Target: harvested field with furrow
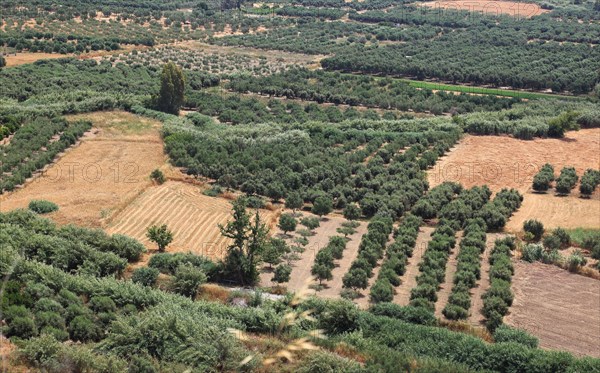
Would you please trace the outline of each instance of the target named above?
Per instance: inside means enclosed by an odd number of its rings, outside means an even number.
[[[146,229],[153,224],[166,224],[174,233],[173,243],[167,248],[168,252],[189,252],[215,259],[221,259],[226,250],[229,241],[220,234],[218,224],[226,224],[231,214],[231,205],[228,200],[204,195],[199,187],[189,184],[173,181],[169,181],[162,185],[150,188],[129,205],[116,217],[112,221],[107,230],[111,233],[119,233],[128,235],[139,240],[148,247],[154,246],[146,237]],[[261,217],[268,223],[270,219],[271,212],[266,210],[260,210]]]

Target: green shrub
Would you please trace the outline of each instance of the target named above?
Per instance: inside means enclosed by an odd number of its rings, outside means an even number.
[[[89,306],[94,312],[99,313],[114,312],[118,309],[115,303],[110,297],[106,296],[93,296],[89,302]]]
[[[508,310],[508,306],[505,301],[501,298],[496,296],[490,296],[484,299],[484,306],[482,310],[483,315],[489,319],[492,312],[496,312],[501,315],[505,315]]]
[[[561,242],[560,238],[552,234],[544,236],[543,240],[543,244],[546,249],[551,250],[557,250],[561,248]]]
[[[386,279],[382,279],[375,282],[371,288],[370,293],[370,298],[371,302],[375,303],[384,302],[390,302],[393,300],[394,294],[393,286]]]
[[[160,271],[154,268],[145,267],[141,267],[134,270],[131,278],[133,282],[139,284],[150,287],[154,286],[159,275]]]
[[[68,331],[69,329],[70,338],[75,341],[87,342],[96,341],[100,339],[101,335],[101,331],[98,325],[90,318],[86,316],[81,315],[73,318],[69,324]]]
[[[61,343],[53,336],[48,334],[44,334],[39,337],[31,339],[24,344],[23,348],[20,349],[20,355],[24,357],[27,362],[32,365],[43,369],[49,367],[51,361],[55,359],[61,351],[62,347]]]
[[[25,339],[31,338],[37,334],[37,329],[33,319],[29,317],[18,317],[13,318],[6,329],[5,333],[6,337],[13,337],[13,336]]]
[[[542,246],[538,244],[527,244],[523,249],[521,259],[528,262],[532,263],[537,261],[541,259],[544,250]]]
[[[160,185],[164,183],[166,180],[166,178],[164,174],[161,170],[157,169],[155,169],[151,172],[150,177],[151,179],[156,182]]]
[[[127,373],[159,373],[152,361],[147,357],[137,356],[133,356],[129,365]]]
[[[452,320],[459,320],[468,318],[469,314],[468,310],[458,305],[447,303],[442,312],[447,319]]]
[[[206,282],[207,278],[205,274],[201,269],[190,264],[182,264],[176,269],[172,285],[173,289],[176,293],[193,298],[197,292],[198,286]]]
[[[533,240],[537,241],[541,238],[544,232],[544,227],[542,223],[534,219],[531,219],[524,222],[523,227],[524,231],[533,235]]]
[[[388,302],[382,302],[372,306],[368,311],[376,315],[385,316],[408,322],[423,325],[436,325],[437,321],[436,317],[430,310],[421,307],[403,306]]]
[[[59,209],[58,205],[52,202],[44,200],[31,200],[29,203],[28,208],[32,211],[39,214],[45,214],[53,212],[58,210]]]
[[[513,328],[506,325],[502,325],[497,327],[493,335],[494,339],[496,343],[507,342],[513,342],[518,343],[531,348],[537,348],[539,342],[537,338],[520,329]]]
[[[305,358],[301,360],[295,371],[299,373],[326,373],[339,372],[358,373],[363,371],[360,364],[353,360],[348,359],[331,353],[318,351],[309,354]]]
[[[114,234],[107,243],[104,249],[106,251],[112,252],[120,257],[125,259],[129,262],[135,262],[139,260],[142,253],[146,252],[146,249],[143,244],[131,237],[119,234]]]
[[[587,260],[583,254],[580,250],[577,250],[569,256],[568,261],[568,266],[570,271],[575,272],[581,267],[586,265],[587,264]]]
[[[37,327],[41,329],[45,327],[51,327],[59,329],[65,329],[65,321],[59,313],[55,312],[44,311],[36,313],[35,318],[35,322]]]

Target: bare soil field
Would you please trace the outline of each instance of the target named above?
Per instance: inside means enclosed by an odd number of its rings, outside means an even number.
[[[107,229],[109,233],[120,233],[136,238],[149,248],[155,249],[154,245],[146,237],[147,228],[154,224],[166,224],[174,235],[174,240],[167,249],[167,252],[189,252],[215,259],[221,259],[226,251],[229,240],[221,235],[217,224],[226,224],[231,217],[232,207],[229,200],[204,195],[201,188],[195,185],[177,181],[167,181],[164,185],[150,187],[133,201],[120,213],[113,219]],[[271,211],[261,210],[260,215],[269,225],[271,218]]]
[[[513,279],[513,290],[515,294],[515,299],[509,313],[504,319],[507,324],[526,330],[540,339],[540,347],[548,349],[569,351],[577,355],[589,355],[595,357],[600,357],[600,293],[600,281],[572,273],[552,265],[547,265],[540,263],[526,263],[518,260],[515,264],[515,275]]]
[[[521,140],[506,136],[477,136],[467,135],[445,156],[440,159],[434,168],[428,171],[428,179],[431,187],[446,181],[454,181],[459,182],[466,187],[487,184],[492,191],[496,192],[503,188],[515,188],[522,192],[529,190],[533,177],[546,162],[553,165],[557,176],[563,166],[574,166],[579,176],[588,168],[600,169],[600,129],[583,129],[579,131],[568,132],[563,139],[547,139]]]
[[[163,153],[163,145],[159,133],[159,122],[124,112],[114,111],[72,116],[68,119],[85,119],[93,121],[94,127],[82,137],[79,143],[67,150],[64,154],[37,177],[26,183],[24,187],[0,196],[0,210],[4,211],[27,206],[31,199],[47,199],[59,205],[59,210],[49,216],[60,224],[70,223],[90,227],[102,227],[116,213],[151,185],[149,174],[154,168],[165,167],[166,157]]]
[[[600,200],[596,198],[588,199],[582,199],[575,195],[562,197],[555,196],[551,193],[545,194],[538,194],[529,192],[524,194],[524,200],[520,209],[515,212],[506,225],[505,230],[512,232],[517,232],[521,231],[525,220],[532,219],[536,219],[542,222],[545,228],[554,228],[558,227],[569,228],[598,228],[600,225]],[[578,194],[578,191],[574,191],[573,194]]]
[[[93,59],[105,56],[110,56],[131,51],[135,49],[140,50],[148,49],[148,47],[142,46],[126,45],[122,45],[120,50],[112,51],[96,51],[78,55],[74,54],[46,53],[19,52],[5,55],[6,62],[6,66],[10,67],[33,63],[39,60],[65,58],[72,57],[76,57],[79,59]]]
[[[465,10],[473,12],[481,12],[487,15],[496,15],[505,14],[520,18],[528,18],[549,12],[551,10],[542,9],[538,4],[530,3],[497,0],[479,1],[457,0],[450,0],[446,1],[432,1],[421,3],[415,3],[419,5],[437,9],[460,10]]]
[[[392,302],[401,305],[408,305],[410,298],[410,292],[412,288],[416,286],[416,278],[420,271],[419,270],[418,266],[430,240],[434,229],[433,227],[420,227],[415,247],[413,251],[413,255],[408,261],[405,274],[401,278],[401,282],[400,286],[396,287],[396,293]]]
[[[549,227],[597,227],[600,221],[600,200],[598,191],[591,199],[580,199],[577,187],[569,197],[556,197],[553,192],[540,195],[531,192],[531,184],[533,177],[545,163],[553,164],[557,177],[562,167],[573,166],[580,177],[587,168],[600,169],[600,129],[584,129],[579,131],[568,132],[564,139],[547,139],[521,140],[505,136],[475,136],[467,135],[428,172],[428,179],[431,187],[446,181],[460,182],[463,186],[468,188],[477,185],[488,185],[493,192],[497,192],[503,188],[515,188],[525,195],[523,204],[506,226],[509,231],[517,231],[521,229],[523,220],[536,217]]]

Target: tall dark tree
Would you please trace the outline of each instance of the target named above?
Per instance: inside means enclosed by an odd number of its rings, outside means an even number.
[[[252,220],[246,209],[247,203],[244,198],[239,198],[233,204],[233,219],[228,222],[226,226],[219,225],[220,230],[222,235],[233,240],[232,244],[228,248],[228,252],[223,264],[224,275],[228,280],[232,280],[242,285],[254,285],[258,279],[258,273],[257,266],[262,250],[265,249],[268,230],[265,224],[263,223],[257,210]]]
[[[185,79],[181,69],[172,62],[170,62],[164,65],[161,75],[161,85],[159,93],[156,99],[156,105],[159,110],[168,113],[177,115],[184,101]]]
[[[6,61],[4,57],[5,56],[1,56],[0,54],[0,69],[6,66]]]

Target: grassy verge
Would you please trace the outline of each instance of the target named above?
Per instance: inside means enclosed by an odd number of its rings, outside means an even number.
[[[581,246],[585,238],[587,238],[591,236],[600,236],[600,229],[588,228],[577,228],[573,229],[567,230],[571,238],[571,241],[578,246]]]
[[[520,98],[521,99],[538,99],[542,98],[546,99],[550,98],[567,99],[577,100],[582,98],[575,96],[567,96],[555,94],[550,94],[534,92],[528,92],[516,90],[499,89],[479,87],[459,85],[447,84],[435,82],[428,82],[406,79],[400,79],[403,81],[414,87],[419,88],[444,91],[453,91],[466,93],[494,95],[499,96]]]

